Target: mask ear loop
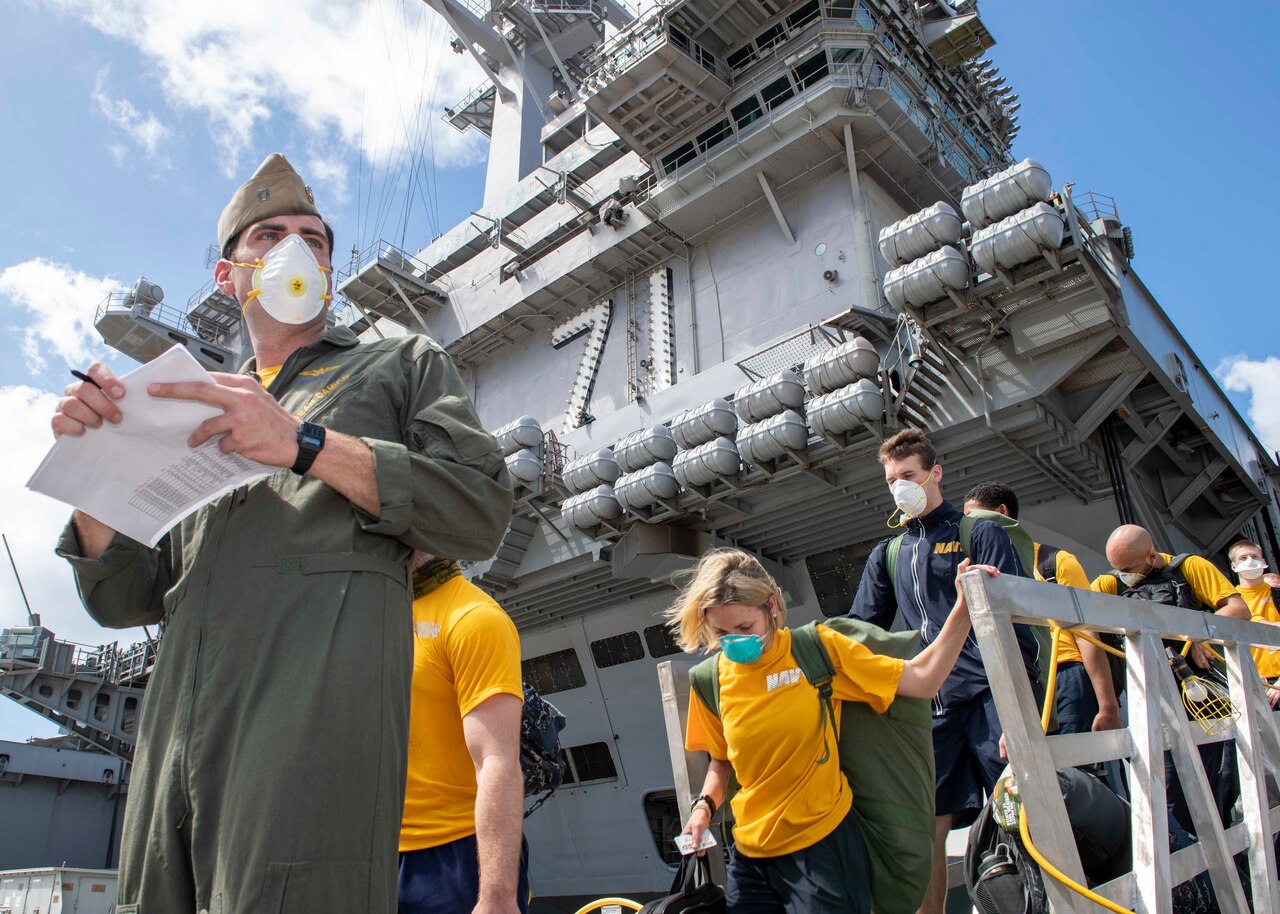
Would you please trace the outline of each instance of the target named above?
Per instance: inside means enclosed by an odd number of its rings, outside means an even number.
[[[906,516],[900,508],[895,508],[895,511],[891,514],[886,522],[887,527],[894,529],[899,529],[905,526],[908,520]],[[895,520],[901,513],[901,517],[896,523]]]
[[[257,271],[261,270],[265,265],[264,261],[260,258],[255,258],[256,262],[254,263],[237,262],[228,260],[227,262],[236,267],[251,269],[255,271],[255,287],[248,292],[242,305],[242,313],[247,312],[247,307],[250,301],[259,295],[261,291],[257,286]]]

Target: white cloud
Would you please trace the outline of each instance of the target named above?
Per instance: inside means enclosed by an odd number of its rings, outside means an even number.
[[[34,373],[43,371],[51,355],[73,366],[83,365],[109,353],[92,325],[96,308],[121,283],[109,277],[96,277],[79,271],[65,264],[41,258],[36,258],[4,269],[0,274],[0,306],[20,314],[23,351],[29,368]]]
[[[1220,362],[1214,372],[1228,391],[1247,393],[1251,396],[1248,414],[1250,422],[1263,445],[1273,452],[1280,450],[1280,358],[1271,356],[1259,361],[1240,355],[1229,357]]]
[[[151,111],[144,117],[136,106],[127,98],[114,98],[107,91],[108,70],[99,71],[91,97],[98,112],[144,150],[148,159],[159,160],[160,147],[169,135],[169,130]],[[109,148],[118,165],[122,164],[127,156],[127,149],[119,144],[112,144]]]
[[[483,76],[471,58],[448,51],[448,26],[420,0],[372,0],[363,4],[337,4],[327,0],[260,0],[254,4],[176,3],[166,0],[43,0],[48,5],[136,48],[154,72],[171,108],[203,114],[229,176],[241,173],[259,127],[279,113],[293,114],[302,129],[303,143],[318,161],[333,163],[337,151],[362,153],[369,162],[392,170],[422,137],[429,121],[436,164],[447,165],[473,161],[483,140],[474,132],[463,135],[439,121],[442,108],[461,99]],[[113,101],[111,110],[133,126],[143,142],[162,140],[148,120]],[[345,173],[329,168],[326,177],[345,183]]]

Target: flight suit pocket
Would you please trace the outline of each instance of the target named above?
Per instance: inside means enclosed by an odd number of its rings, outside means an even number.
[[[306,887],[312,866],[310,862],[298,863],[273,862],[268,864],[258,907],[260,914],[283,914],[287,911],[286,904],[291,894],[294,898],[306,894]]]

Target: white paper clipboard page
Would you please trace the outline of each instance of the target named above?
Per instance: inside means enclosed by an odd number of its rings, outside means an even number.
[[[124,418],[117,426],[106,422],[78,437],[62,435],[27,482],[27,487],[77,508],[127,536],[152,548],[177,523],[200,507],[246,482],[273,474],[279,469],[219,450],[217,437],[194,450],[187,445],[188,438],[204,420],[222,413],[221,409],[195,401],[154,398],[146,392],[151,383],[197,382],[214,383],[209,374],[182,345],[175,345],[160,356],[121,377],[127,393],[119,405]]]

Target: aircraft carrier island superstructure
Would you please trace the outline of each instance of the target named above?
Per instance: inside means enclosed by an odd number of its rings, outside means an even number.
[[[484,201],[475,214],[416,253],[377,242],[338,275],[346,319],[366,334],[426,332],[453,354],[484,423],[499,435],[518,486],[516,514],[499,553],[468,573],[499,600],[521,628],[526,676],[566,713],[570,781],[527,823],[536,893],[544,897],[653,892],[670,884],[678,819],[654,663],[679,653],[657,615],[673,596],[668,577],[713,543],[733,543],[762,555],[787,589],[795,622],[846,612],[866,558],[893,509],[875,453],[882,438],[905,426],[926,428],[942,454],[951,499],[981,480],[1000,479],[1018,490],[1024,523],[1040,539],[1074,550],[1094,573],[1105,564],[1097,551],[1117,522],[1139,522],[1158,532],[1163,548],[1214,555],[1241,532],[1263,543],[1276,567],[1276,466],[1132,268],[1133,240],[1112,199],[1056,183],[1036,161],[1011,158],[1020,100],[984,54],[994,43],[973,2],[849,0],[683,0],[634,14],[611,0],[430,0],[489,78],[447,114],[452,125],[491,137]],[[121,715],[146,673],[120,682],[53,649],[25,667],[9,654],[0,681],[7,693],[111,752],[128,756],[133,716]],[[159,289],[143,281],[103,304],[97,324],[110,344],[143,360],[180,341],[211,367],[228,368],[245,355],[235,302],[203,289],[186,313],[166,312]]]

